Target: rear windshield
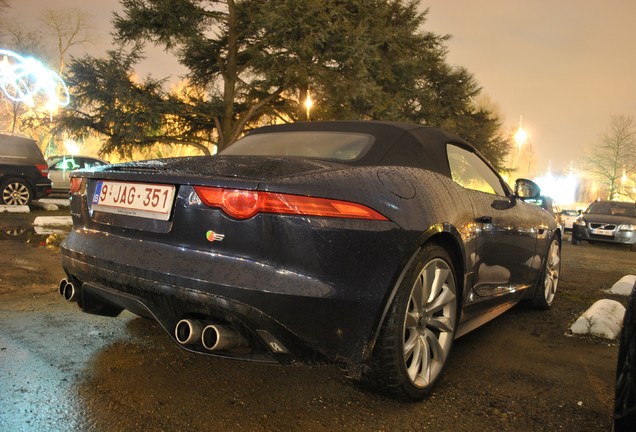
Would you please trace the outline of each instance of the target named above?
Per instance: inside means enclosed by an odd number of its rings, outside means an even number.
[[[620,202],[593,202],[586,211],[586,213],[597,214],[613,215],[630,216],[636,216],[636,206],[634,203]]]
[[[372,135],[358,133],[325,131],[292,131],[286,132],[259,133],[252,135],[248,135],[231,145],[220,153],[224,155],[282,156],[322,158],[349,161],[362,157],[370,148],[374,140]]]

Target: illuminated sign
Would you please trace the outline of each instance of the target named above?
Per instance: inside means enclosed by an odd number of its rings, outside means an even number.
[[[46,67],[39,61],[31,57],[26,58],[8,50],[0,49],[0,89],[9,99],[15,102],[23,102],[29,105],[33,105],[35,96],[41,94],[47,98],[46,106],[52,111],[57,107],[69,105],[69,94],[67,86],[59,75]]]

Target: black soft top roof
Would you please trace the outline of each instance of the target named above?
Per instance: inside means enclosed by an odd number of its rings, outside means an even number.
[[[401,122],[379,121],[321,121],[317,122],[300,122],[267,126],[256,129],[249,133],[254,134],[293,131],[334,131],[364,133],[374,136],[375,140],[369,152],[359,159],[347,163],[354,165],[372,166],[381,165],[389,165],[409,166],[428,169],[449,176],[449,171],[446,153],[446,144],[450,142],[473,149],[471,145],[461,138],[437,128],[433,127]]]

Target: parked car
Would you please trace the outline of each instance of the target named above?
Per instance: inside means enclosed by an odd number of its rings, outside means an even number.
[[[623,322],[623,327],[620,338],[620,344],[618,353],[616,377],[614,419],[613,432],[632,432],[636,430],[636,285],[630,294]]]
[[[573,225],[572,240],[572,245],[578,245],[582,239],[590,242],[596,242],[617,243],[629,245],[631,250],[636,250],[636,203],[630,202],[602,201],[595,201],[577,218]]]
[[[352,377],[378,385],[390,394],[419,399],[429,393],[442,374],[454,340],[523,300],[542,310],[550,307],[555,296],[560,272],[561,234],[558,224],[547,212],[522,200],[539,196],[539,187],[529,180],[519,179],[513,192],[484,158],[464,140],[431,127],[391,122],[344,121],[299,123],[264,127],[253,131],[217,155],[124,163],[71,173],[71,211],[74,228],[61,245],[62,264],[67,276],[60,283],[60,294],[89,313],[116,317],[123,309],[158,320],[176,342],[188,351],[261,362],[338,362],[346,365]]]
[[[52,191],[55,193],[68,193],[70,189],[70,175],[73,170],[96,167],[108,164],[110,162],[100,159],[86,156],[64,155],[51,156],[48,160],[49,168],[49,177],[52,182]]]
[[[563,222],[564,229],[567,231],[572,231],[574,221],[580,216],[581,212],[577,210],[565,209],[561,211],[561,218]]]
[[[48,167],[40,149],[34,140],[16,136],[0,134],[0,204],[11,205],[29,205],[33,200],[47,196],[51,191],[51,182],[48,178]]]

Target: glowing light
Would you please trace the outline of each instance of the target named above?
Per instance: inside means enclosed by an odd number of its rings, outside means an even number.
[[[309,109],[313,106],[313,102],[309,94],[308,92],[308,94],[305,103],[306,108]]]
[[[575,175],[559,176],[555,176],[549,173],[541,177],[533,179],[540,186],[542,195],[551,196],[558,204],[569,204],[574,203],[578,184],[578,179]]]
[[[307,114],[307,118],[308,120],[310,116],[310,112],[312,105],[313,107],[313,102],[310,96],[309,89],[307,92],[307,97],[305,101],[306,110]]]
[[[521,115],[520,118],[519,125],[516,132],[513,137],[519,149],[521,149],[522,145],[526,143],[528,141],[529,137],[528,133],[523,129],[522,124],[523,119]]]
[[[528,137],[528,135],[526,131],[521,127],[520,126],[514,136],[515,142],[520,146],[527,141]]]
[[[69,139],[65,139],[63,144],[66,151],[66,154],[75,155],[79,154],[80,150],[80,147],[78,143],[73,140]]]
[[[68,88],[60,76],[46,67],[39,61],[31,57],[26,58],[8,50],[0,49],[0,54],[3,58],[0,64],[0,88],[9,99],[15,102],[22,102],[32,106],[36,94],[43,94],[47,99],[46,106],[52,113],[55,107],[68,105],[70,98]]]

